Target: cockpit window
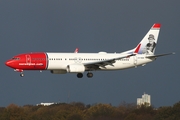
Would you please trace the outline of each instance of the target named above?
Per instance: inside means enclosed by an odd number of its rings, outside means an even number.
[[[18,57],[13,57],[12,60],[20,60],[20,58]]]

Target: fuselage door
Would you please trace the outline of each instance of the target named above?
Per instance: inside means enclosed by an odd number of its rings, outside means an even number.
[[[134,65],[136,68],[137,64],[137,57],[138,56],[134,55]]]
[[[30,65],[31,61],[31,57],[28,53],[26,56],[26,63]]]

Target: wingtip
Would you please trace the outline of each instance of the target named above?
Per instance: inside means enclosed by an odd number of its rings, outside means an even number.
[[[74,53],[78,53],[79,52],[79,48],[76,48],[74,52]]]

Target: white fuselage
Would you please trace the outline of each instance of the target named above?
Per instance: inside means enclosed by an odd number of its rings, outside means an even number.
[[[47,53],[48,58],[48,62],[47,69],[50,70],[66,70],[67,66],[67,65],[76,64],[83,64],[96,62],[111,59],[116,58],[122,56],[124,56],[124,54],[114,53]],[[124,69],[134,67],[141,65],[143,65],[147,63],[151,62],[155,59],[149,59],[144,56],[146,55],[137,54],[137,55],[121,59],[117,60],[116,61],[113,65],[106,65],[106,67],[100,67],[101,70],[113,70]]]

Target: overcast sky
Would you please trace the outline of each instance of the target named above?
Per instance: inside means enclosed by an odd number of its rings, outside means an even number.
[[[124,0],[62,0],[0,0],[0,54],[1,52],[0,63],[1,72],[0,81],[0,106],[7,106],[12,103],[22,106],[28,104],[34,105],[43,102],[82,102],[86,104],[103,103],[110,103],[116,106],[124,101],[128,103],[136,103],[137,98],[141,97],[144,92],[151,95],[151,99],[152,105],[156,107],[165,106],[170,106],[179,101],[180,101],[180,66],[179,61],[180,41],[179,37],[180,29],[180,13],[179,0],[160,0],[156,1]],[[154,23],[162,23],[162,25],[156,50],[156,54],[172,52],[176,52],[176,55],[161,57],[152,63],[142,67],[124,70],[106,72],[93,72],[94,76],[91,80],[85,76],[81,79],[77,79],[76,74],[62,74],[56,75],[52,74],[48,71],[38,72],[40,71],[25,71],[23,78],[19,76],[19,73],[4,65],[5,61],[20,53],[35,52],[73,52],[77,46],[81,52],[97,52],[101,51],[112,52],[122,52],[134,48],[141,40]]]

